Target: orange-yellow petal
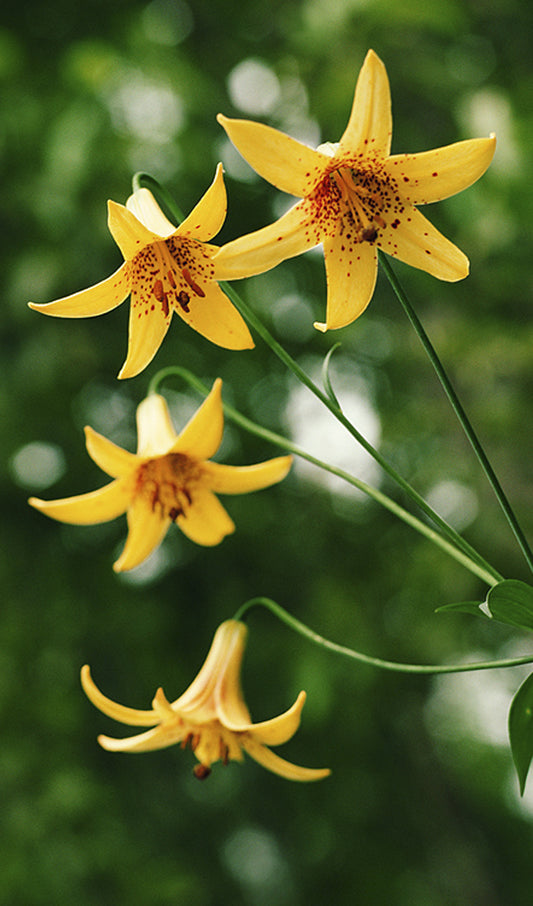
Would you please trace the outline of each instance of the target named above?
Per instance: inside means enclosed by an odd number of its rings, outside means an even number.
[[[166,454],[172,450],[177,438],[177,434],[172,421],[166,400],[161,394],[151,393],[138,405],[136,414],[138,442],[137,455],[144,458],[156,457]]]
[[[90,673],[90,669],[88,665],[83,665],[81,672],[81,680],[82,686],[89,700],[101,711],[108,716],[118,721],[134,726],[150,726],[157,722],[159,718],[156,712],[152,710],[143,710],[133,709],[119,704],[104,696],[95,684]]]
[[[240,494],[262,489],[270,486],[282,480],[287,474],[291,466],[292,456],[280,456],[267,461],[249,466],[234,466],[211,462],[205,462],[202,466],[202,472],[206,480],[206,485],[216,493],[229,494]]]
[[[224,420],[222,401],[222,380],[217,377],[209,394],[182,430],[177,438],[175,437],[172,447],[171,452],[184,454],[195,460],[201,461],[206,460],[215,454],[222,440]]]
[[[467,188],[480,178],[489,166],[494,154],[496,142],[495,136],[462,141],[447,146],[420,153],[393,155],[385,162],[385,170],[400,184],[402,197],[414,205],[426,204],[447,198]]]
[[[392,118],[389,82],[385,66],[373,50],[369,50],[357,81],[353,104],[348,124],[342,136],[335,156],[339,161],[362,154],[383,158],[389,154],[392,132]]]
[[[96,464],[109,475],[114,478],[120,477],[130,472],[139,464],[136,456],[115,444],[88,426],[85,426],[86,445],[88,453]]]
[[[129,210],[125,206],[110,200],[108,204],[108,227],[115,241],[119,247],[126,261],[130,261],[145,247],[161,238],[157,233],[149,229]]]
[[[118,375],[120,379],[130,378],[136,376],[151,362],[158,350],[168,330],[172,315],[172,307],[165,311],[155,300],[151,301],[148,296],[144,276],[138,279],[133,284],[129,318],[128,343],[128,350],[126,359]]]
[[[131,291],[131,270],[128,264],[124,263],[114,274],[97,284],[87,289],[46,304],[28,303],[30,308],[39,312],[56,317],[75,318],[92,317],[107,313],[122,303]]]
[[[281,132],[266,125],[248,120],[231,119],[219,114],[217,120],[222,125],[232,142],[250,166],[264,178],[282,191],[298,197],[303,197],[309,194],[324,174],[331,160],[319,151],[314,150]]]
[[[175,312],[192,328],[211,342],[221,347],[234,350],[249,349],[254,347],[254,343],[247,326],[244,320],[228,297],[215,282],[209,282],[203,286],[204,297],[199,297],[191,293],[187,312],[179,305],[175,306]]]
[[[454,282],[468,276],[469,262],[465,254],[439,232],[416,208],[410,208],[403,214],[399,226],[395,229],[389,226],[379,232],[376,244],[384,251],[409,265],[425,271],[442,280]]]
[[[243,736],[242,745],[246,752],[257,762],[270,771],[290,780],[306,782],[320,780],[330,775],[331,771],[328,769],[313,769],[297,766],[283,759],[255,740],[251,735]]]
[[[366,309],[373,295],[377,276],[377,251],[369,242],[350,242],[340,230],[334,238],[324,242],[324,247],[327,281],[327,304],[326,323],[315,322],[314,326],[323,332],[329,329],[339,328],[351,323]]]
[[[115,572],[127,571],[134,568],[143,562],[161,542],[171,522],[171,518],[152,509],[149,500],[143,496],[137,496],[128,510],[128,534],[124,550],[113,566]]]
[[[235,525],[218,499],[211,491],[201,487],[194,490],[191,504],[183,515],[179,515],[176,520],[179,527],[193,542],[205,546],[213,546],[219,544],[225,536],[234,532]]]
[[[177,227],[170,222],[164,214],[159,206],[152,193],[149,189],[142,187],[134,192],[128,199],[126,203],[126,208],[152,233],[165,238],[176,232]]]
[[[118,479],[95,491],[80,495],[57,500],[46,501],[33,497],[27,502],[44,514],[59,521],[71,524],[88,525],[109,521],[123,514],[129,505],[132,493],[131,482],[126,479]]]
[[[219,162],[212,184],[188,216],[179,227],[178,236],[187,236],[202,242],[208,241],[218,233],[224,222],[227,209],[227,199],[223,176],[223,167]]]
[[[232,721],[231,715],[225,711],[223,702],[219,710],[222,723],[229,729],[235,731],[249,730],[257,742],[270,746],[283,744],[289,740],[296,732],[300,724],[302,711],[306,698],[306,693],[302,691],[290,709],[272,719],[250,725],[246,727],[239,726],[238,722]]]

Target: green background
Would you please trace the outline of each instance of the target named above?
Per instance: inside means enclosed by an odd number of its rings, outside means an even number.
[[[0,649],[0,902],[11,906],[121,904],[132,906],[290,906],[330,902],[368,906],[525,906],[531,902],[532,782],[521,801],[506,736],[507,705],[527,670],[434,679],[381,673],[314,648],[263,611],[252,612],[243,681],[253,719],[267,719],[288,707],[302,687],[309,692],[301,729],[279,753],[301,765],[332,767],[332,777],[316,785],[290,784],[252,763],[218,765],[203,785],[192,777],[193,757],[177,747],[139,757],[107,754],[96,743],[97,733],[128,733],[94,709],[81,692],[78,669],[87,661],[105,694],[132,707],[147,708],[158,685],[175,699],[194,678],[218,624],[253,595],[269,595],[325,636],[380,657],[428,664],[527,653],[529,640],[510,628],[458,614],[434,614],[440,604],[485,597],[483,584],[376,505],[324,486],[321,477],[296,465],[288,479],[274,489],[225,501],[238,530],[215,549],[201,549],[173,530],[147,566],[119,578],[110,569],[125,539],[125,519],[87,529],[61,525],[27,507],[26,496],[60,497],[95,489],[107,480],[85,453],[82,428],[86,423],[131,450],[135,444],[134,414],[158,368],[181,363],[209,383],[222,376],[225,398],[258,422],[292,436],[310,450],[372,479],[405,503],[286,373],[259,338],[254,352],[233,353],[215,348],[176,319],[148,371],[120,384],[115,378],[126,352],[128,304],[97,320],[47,319],[27,309],[26,301],[46,302],[98,282],[118,267],[122,259],[106,227],[106,199],[126,202],[135,170],[146,170],[166,184],[184,210],[190,210],[211,182],[217,161],[224,161],[230,211],[217,243],[265,225],[282,212],[286,199],[252,174],[227,144],[216,113],[257,118],[313,144],[339,138],[347,121],[357,75],[369,46],[383,58],[391,80],[394,123],[393,152],[421,150],[496,131],[499,145],[490,172],[470,190],[427,211],[432,221],[470,256],[472,276],[452,286],[398,264],[396,269],[444,361],[527,533],[532,534],[532,458],[531,193],[533,5],[518,0],[299,0],[292,2],[189,0],[4,3],[0,32],[2,284],[0,391],[2,482]],[[324,316],[325,281],[321,254],[311,253],[237,287],[299,362],[315,376],[330,345],[340,340],[330,373],[343,403],[389,459],[507,576],[528,580],[527,568],[411,330],[383,276],[368,311],[352,326],[322,337],[310,325]],[[242,465],[277,455],[278,450],[228,425],[220,454],[223,461]],[[176,380],[165,389],[178,429],[200,401]]]

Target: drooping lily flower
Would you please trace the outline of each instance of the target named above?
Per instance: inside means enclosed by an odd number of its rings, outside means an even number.
[[[385,66],[374,52],[369,50],[358,79],[352,109],[347,127],[338,144],[325,143],[314,150],[266,125],[219,115],[218,119],[236,148],[258,173],[281,190],[302,199],[274,224],[224,245],[215,258],[217,273],[222,279],[237,279],[266,271],[281,262],[323,242],[328,290],[326,322],[314,324],[320,331],[345,326],[362,314],[373,294],[377,273],[377,248],[446,282],[455,281],[468,275],[469,260],[418,211],[416,206],[444,199],[472,185],[489,167],[495,148],[495,136],[463,141],[423,153],[390,155],[392,128],[390,90]]]
[[[207,242],[219,232],[225,218],[227,204],[222,167],[219,163],[213,183],[188,217],[177,228],[166,218],[149,189],[141,188],[131,195],[125,206],[108,201],[108,227],[124,257],[124,263],[112,276],[88,289],[47,304],[28,303],[32,309],[57,317],[77,318],[101,315],[115,308],[131,295],[128,354],[118,378],[134,377],[150,363],[163,341],[174,313],[202,335],[217,345],[231,349],[253,348],[254,344],[244,320],[216,282],[218,278],[213,258],[219,248]]]
[[[247,626],[238,620],[229,620],[219,625],[206,659],[197,676],[184,694],[171,704],[159,688],[152,703],[152,710],[143,711],[122,706],[105,697],[94,684],[87,664],[82,669],[81,676],[83,688],[91,702],[107,716],[126,724],[153,728],[125,740],[99,736],[100,745],[109,751],[144,752],[168,747],[177,743],[192,750],[198,760],[193,773],[201,780],[211,772],[211,765],[219,760],[226,764],[231,760],[243,761],[243,750],[267,769],[288,779],[299,781],[319,780],[329,775],[329,769],[312,769],[296,766],[270,751],[268,746],[281,744],[289,740],[299,727],[301,712],[307,695],[302,691],[291,708],[277,717],[260,723],[253,724],[241,690],[240,671],[247,635]]]
[[[128,534],[124,550],[113,568],[118,572],[131,569],[140,564],[160,544],[172,521],[193,541],[201,545],[214,546],[235,530],[235,525],[215,494],[241,494],[267,487],[282,480],[290,468],[291,456],[281,456],[255,465],[239,467],[208,461],[220,445],[223,431],[222,382],[217,378],[209,395],[178,436],[175,432],[165,399],[160,394],[149,394],[137,408],[138,449],[136,454],[124,450],[89,427],[85,428],[87,449],[91,458],[115,480],[94,492],[50,502],[31,497],[29,503],[44,514],[62,522],[84,525],[105,522],[127,512]]]

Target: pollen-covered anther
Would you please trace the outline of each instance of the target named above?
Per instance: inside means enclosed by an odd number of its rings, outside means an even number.
[[[181,308],[187,313],[189,312],[190,295],[184,290],[181,290],[177,295],[177,300]]]
[[[205,297],[205,293],[203,289],[195,282],[188,269],[189,268],[182,268],[182,274],[184,278],[187,283],[191,288],[195,294],[201,297]]]
[[[165,318],[169,313],[169,309],[168,296],[164,289],[163,285],[162,280],[159,279],[155,281],[152,292],[158,302],[161,304]]]
[[[193,773],[196,778],[200,780],[204,780],[210,775],[211,771],[210,767],[200,763],[193,768]]]

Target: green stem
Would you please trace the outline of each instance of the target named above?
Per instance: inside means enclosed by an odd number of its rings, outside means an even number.
[[[394,662],[369,656],[326,639],[312,630],[271,599],[263,597],[256,597],[243,604],[236,613],[233,619],[242,621],[248,610],[255,606],[264,606],[288,626],[299,634],[325,649],[348,657],[353,660],[386,670],[397,672],[413,674],[446,674],[513,667],[533,662],[533,655],[516,658],[465,664],[443,665],[419,665]]]
[[[231,420],[249,432],[264,439],[336,476],[366,494],[442,549],[489,585],[502,581],[503,577],[484,561],[480,564],[477,560],[483,560],[477,552],[475,560],[460,550],[432,528],[411,514],[385,494],[346,472],[313,456],[282,436],[253,422],[229,405],[223,403],[224,412]],[[192,387],[204,395],[209,394],[209,388],[193,374],[182,366],[169,366],[156,374],[149,384],[148,393],[156,393],[160,384],[168,377],[177,375],[181,377]]]
[[[495,494],[514,535],[531,570],[533,571],[533,554],[511,506],[462,405],[431,342],[395,274],[387,256],[380,253],[380,263],[384,270],[395,293],[420,340],[427,354],[451,405],[461,425]]]

